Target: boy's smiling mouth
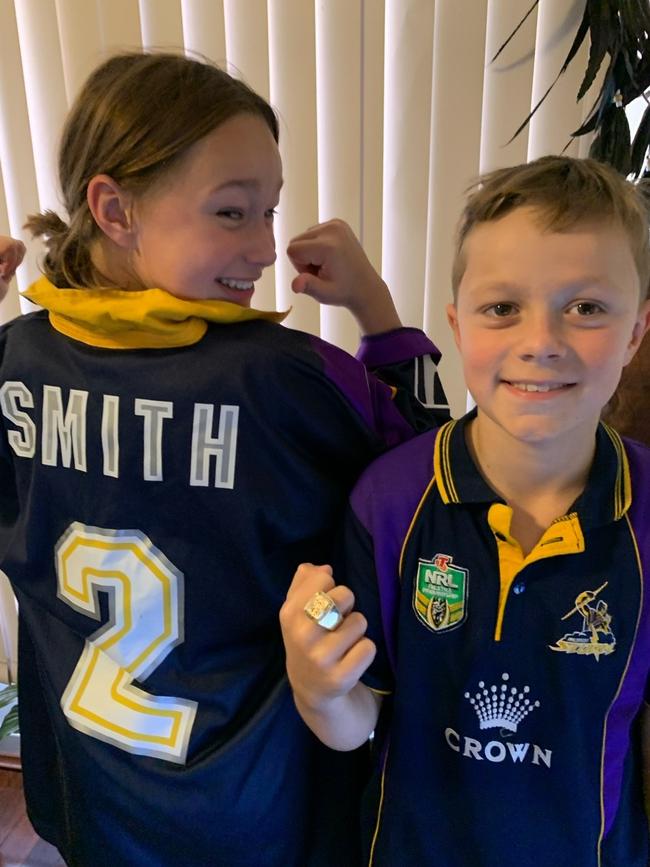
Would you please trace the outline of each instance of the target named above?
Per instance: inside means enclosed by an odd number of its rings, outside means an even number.
[[[538,383],[522,381],[507,380],[503,379],[502,382],[519,392],[532,393],[545,393],[556,392],[569,389],[573,387],[576,383],[560,383],[556,382],[546,383]]]

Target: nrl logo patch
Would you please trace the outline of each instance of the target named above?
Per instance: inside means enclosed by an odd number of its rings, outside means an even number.
[[[418,619],[434,632],[441,632],[453,629],[462,624],[467,617],[468,570],[453,563],[453,557],[445,554],[436,554],[433,560],[419,559],[414,589],[413,606]]]

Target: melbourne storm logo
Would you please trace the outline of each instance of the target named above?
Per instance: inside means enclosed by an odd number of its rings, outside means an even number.
[[[616,639],[611,627],[611,615],[608,610],[608,604],[600,598],[594,605],[596,598],[607,585],[607,581],[596,589],[584,591],[576,597],[574,607],[560,619],[566,620],[576,614],[582,616],[582,629],[566,634],[553,645],[549,645],[551,650],[567,653],[594,656],[597,662],[601,655],[609,655],[615,650]]]

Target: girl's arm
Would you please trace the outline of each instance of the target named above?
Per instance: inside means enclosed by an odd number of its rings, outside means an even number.
[[[352,591],[343,586],[334,586],[331,567],[302,564],[297,571],[279,615],[287,654],[287,670],[297,709],[307,725],[321,741],[331,748],[343,751],[354,749],[367,741],[376,724],[382,699],[358,680],[375,657],[375,645],[365,635],[367,625],[364,616],[353,610],[354,598]],[[333,631],[328,631],[310,619],[304,611],[305,604],[318,590],[328,593],[344,616],[342,623]]]
[[[17,268],[21,263],[25,254],[26,249],[24,244],[20,241],[7,236],[0,236],[0,301],[6,296],[10,282],[14,275]]]

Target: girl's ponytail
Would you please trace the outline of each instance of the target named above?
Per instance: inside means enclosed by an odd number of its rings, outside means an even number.
[[[29,216],[24,226],[35,237],[43,237],[48,249],[42,264],[43,274],[57,287],[81,287],[92,285],[94,275],[89,252],[92,219],[88,209],[76,213],[68,226],[57,213],[51,210]]]

